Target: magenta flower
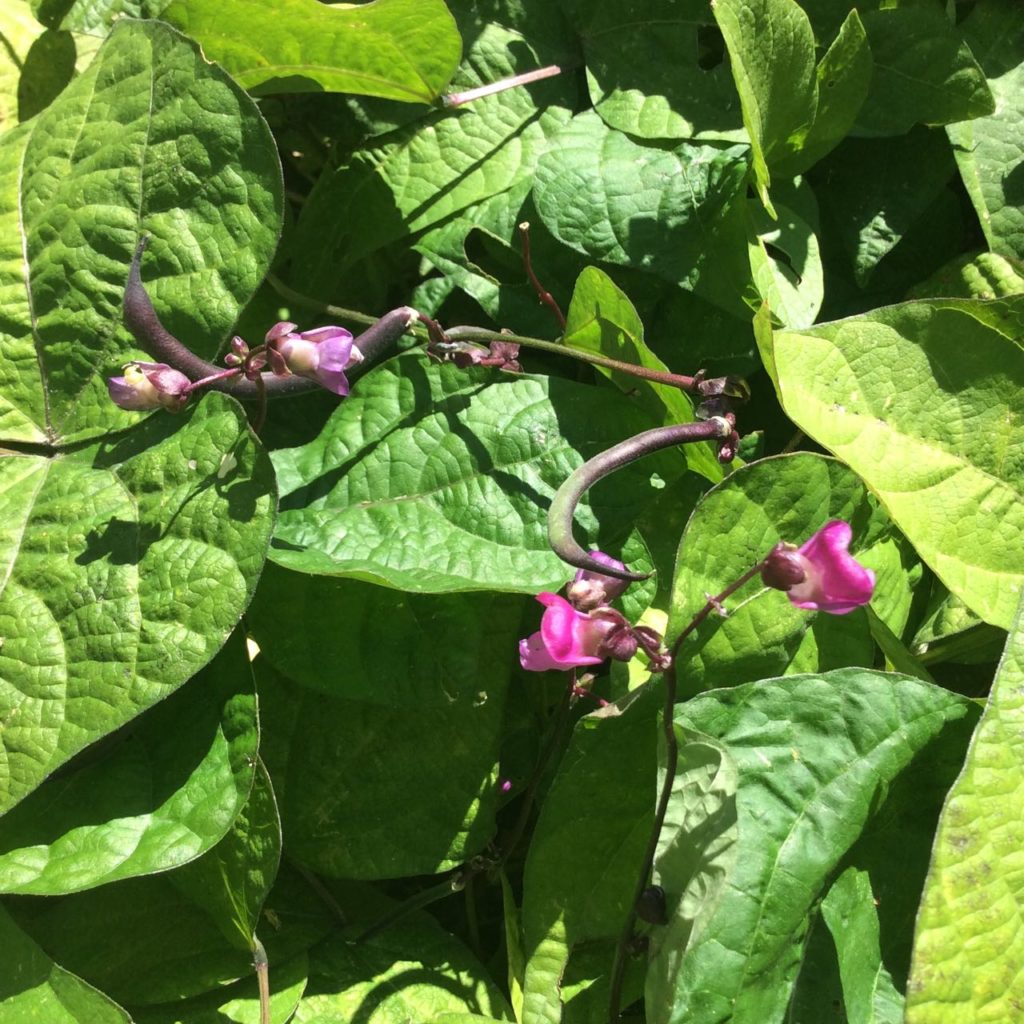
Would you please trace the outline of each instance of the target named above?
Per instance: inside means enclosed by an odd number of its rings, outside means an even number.
[[[564,670],[579,666],[599,664],[609,656],[603,650],[603,644],[610,633],[621,627],[616,618],[606,618],[599,615],[594,616],[577,611],[565,598],[544,591],[536,597],[546,608],[542,618],[540,631],[520,641],[520,660],[523,668],[530,671]]]
[[[269,330],[265,338],[271,354],[271,365],[275,373],[282,376],[294,374],[312,379],[335,394],[347,397],[350,387],[344,371],[361,362],[364,355],[353,344],[353,335],[342,327],[328,326],[297,333],[295,323],[280,322]]]
[[[846,521],[834,520],[826,524],[798,549],[786,544],[779,544],[769,556],[762,573],[762,579],[768,585],[785,591],[792,604],[798,608],[823,611],[833,614],[846,614],[870,601],[875,583],[875,573],[861,565],[847,552],[853,531]]]
[[[187,400],[191,382],[187,376],[164,363],[133,362],[125,365],[123,376],[108,378],[108,393],[112,401],[122,409],[137,411],[145,411],[161,408],[174,412],[180,411]]]

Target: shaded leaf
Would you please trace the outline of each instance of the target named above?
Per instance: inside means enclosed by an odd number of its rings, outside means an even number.
[[[267,92],[337,91],[427,104],[434,101],[453,74],[461,53],[461,41],[453,20],[442,0],[375,0],[374,4],[329,6],[310,0],[278,0],[271,8],[257,0],[173,0],[161,16],[199,42],[209,58],[222,64],[242,87]]]
[[[194,681],[139,718],[125,733],[110,737],[113,745],[75,770],[74,765],[43,785],[0,820],[0,891],[53,896],[125,878],[174,868],[205,852],[224,836],[251,789],[258,737],[252,676],[241,635],[237,633]]]
[[[895,522],[940,579],[986,621],[1007,627],[1024,577],[1024,508],[1019,485],[1024,467],[1024,353],[1020,346],[1024,301],[1014,298],[994,301],[940,300],[907,303],[801,332],[763,333],[758,339],[785,411],[806,433],[844,459],[878,495]]]
[[[62,457],[8,455],[0,460],[0,555],[5,573],[0,601],[0,666],[5,684],[0,696],[4,756],[0,776],[0,806],[5,810],[23,798],[69,757],[169,695],[212,658],[236,624],[250,598],[263,565],[274,514],[274,482],[269,460],[256,444],[238,404],[222,395],[210,395],[178,421],[169,415],[153,418],[114,441],[88,445]]]
[[[986,77],[969,48],[940,5],[913,3],[894,8],[865,12],[864,21],[874,65],[870,92],[857,117],[856,128],[862,135],[902,135],[915,124],[942,125],[989,115],[996,108]]]
[[[1017,809],[1024,780],[1020,756],[1024,724],[1024,601],[1020,602],[990,696],[971,745],[963,771],[950,792],[943,811],[918,920],[906,1018],[912,1024],[970,1024],[1003,1016],[1011,1018],[1024,995],[1024,977],[1021,973],[1022,897],[1018,865],[1024,845],[1023,827]]]
[[[76,60],[76,45],[71,33],[47,30],[35,39],[25,58],[18,84],[17,96],[19,121],[26,121],[47,107],[60,93],[70,81],[74,73]]]
[[[4,909],[0,906],[0,947],[5,952],[0,961],[0,1023],[5,1024],[19,1024],[32,1020],[45,1021],[49,1024],[131,1024],[128,1014],[99,991],[53,962],[33,940],[21,930]]]
[[[1019,6],[1012,0],[985,0],[977,5],[961,29],[986,74],[995,102],[995,109],[984,116],[951,125],[947,130],[954,147],[962,178],[976,210],[989,247],[998,255],[1024,259],[1024,110],[1024,24],[1021,20]]]
[[[673,1008],[673,1016],[693,1024],[731,1019],[736,1024],[771,1024],[782,1021],[800,965],[811,908],[843,854],[853,845],[887,788],[918,752],[972,711],[970,701],[917,680],[860,669],[843,669],[820,676],[802,676],[758,682],[702,695],[677,709],[676,720],[719,741],[739,766],[737,855],[720,904],[689,952]]]

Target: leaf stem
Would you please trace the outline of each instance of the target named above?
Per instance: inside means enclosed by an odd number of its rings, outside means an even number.
[[[564,335],[566,327],[566,319],[560,307],[550,291],[544,288],[537,277],[532,265],[529,227],[529,222],[525,221],[517,225],[522,247],[522,257],[525,270],[530,281],[541,302],[551,309]]]
[[[254,934],[252,939],[253,951],[253,961],[258,984],[260,1011],[260,1024],[271,1024],[269,976],[269,965],[267,955],[263,944]]]
[[[561,74],[564,68],[558,65],[551,65],[517,75],[512,76],[459,93],[447,94],[441,98],[442,104],[448,108],[456,107],[474,100]]]
[[[671,653],[671,664],[664,674],[665,694],[662,716],[662,726],[665,745],[665,776],[659,796],[654,819],[628,914],[616,946],[611,975],[609,998],[609,1024],[617,1024],[620,1011],[627,952],[634,933],[637,915],[636,909],[652,872],[658,844],[670,801],[678,764],[678,745],[674,725],[674,710],[677,694],[677,680],[676,665],[683,641],[715,610],[721,613],[723,602],[759,573],[766,562],[761,560],[712,598],[708,597],[706,602],[675,639]]]

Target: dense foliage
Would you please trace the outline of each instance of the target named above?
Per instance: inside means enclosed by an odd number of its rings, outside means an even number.
[[[6,0],[0,9],[0,1024],[979,1024],[1023,1019],[1024,963],[1024,10],[1018,0]],[[637,657],[608,660],[572,633],[588,672],[530,671],[551,651],[516,647],[542,620],[536,594],[557,592],[574,574],[548,545],[548,506],[582,463],[641,433],[730,410],[741,438],[736,459],[705,441],[657,451],[593,485],[575,513],[576,539],[648,575],[614,600],[613,611],[577,612],[544,598],[568,629],[640,624]],[[201,359],[238,366],[279,322],[263,361],[312,378],[306,391],[268,403],[127,364],[162,354],[141,348],[122,317],[126,280],[141,238],[141,277],[160,322]],[[723,593],[782,541],[803,545],[831,521],[851,526],[864,595],[827,613],[763,585]],[[357,333],[394,307],[422,314],[385,355],[356,366],[345,326]],[[710,407],[694,392],[711,379],[729,392]],[[482,96],[466,92],[545,68]],[[666,383],[665,371],[694,377],[692,388]]]

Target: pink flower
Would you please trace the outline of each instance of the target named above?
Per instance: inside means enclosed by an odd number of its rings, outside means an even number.
[[[108,394],[112,401],[122,409],[137,411],[145,411],[161,408],[174,412],[180,411],[186,402],[191,382],[187,376],[163,363],[135,362],[125,365],[123,376],[108,378]]]
[[[769,556],[762,572],[762,579],[768,585],[785,591],[792,604],[798,608],[823,611],[833,614],[846,614],[870,601],[875,583],[875,574],[858,563],[847,551],[853,533],[849,524],[839,519],[826,524],[798,549],[786,544],[779,544]]]
[[[295,323],[279,322],[266,335],[273,371],[279,375],[295,374],[315,380],[323,387],[339,395],[347,396],[350,388],[344,371],[362,361],[363,355],[353,344],[353,335],[342,327],[328,326],[297,333]]]
[[[523,668],[530,671],[564,670],[579,666],[599,664],[609,656],[603,650],[603,644],[610,633],[621,626],[616,618],[607,618],[578,612],[565,598],[544,591],[536,597],[546,608],[542,618],[540,631],[520,641],[520,659]]]

